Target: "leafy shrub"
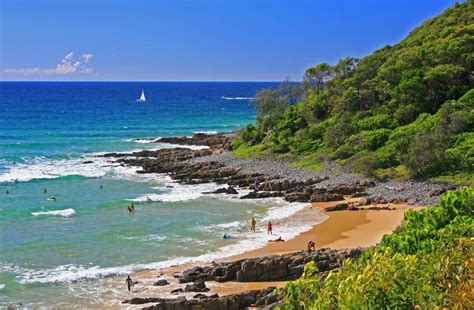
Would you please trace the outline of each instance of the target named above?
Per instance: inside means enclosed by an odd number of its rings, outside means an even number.
[[[288,283],[284,290],[284,303],[280,308],[288,309],[402,309],[425,308],[429,309],[447,307],[458,309],[473,309],[474,301],[470,298],[472,273],[472,265],[474,250],[474,220],[473,216],[474,202],[474,188],[465,188],[454,192],[449,192],[444,195],[439,205],[419,211],[409,211],[405,216],[402,228],[393,234],[384,236],[379,248],[367,250],[357,262],[347,260],[340,271],[330,273],[324,281],[319,277],[314,263],[307,264],[301,278]]]
[[[451,158],[455,163],[456,168],[468,171],[474,171],[474,132],[467,132],[457,136],[454,145],[450,148],[446,150],[447,156]]]
[[[391,116],[387,114],[380,114],[373,116],[364,118],[358,121],[357,124],[358,129],[361,130],[369,131],[383,128],[387,128],[391,129],[395,127],[396,127],[393,121]]]
[[[418,109],[412,104],[404,104],[399,106],[397,110],[395,111],[394,116],[395,119],[399,125],[406,125],[412,122],[417,119],[418,113]]]

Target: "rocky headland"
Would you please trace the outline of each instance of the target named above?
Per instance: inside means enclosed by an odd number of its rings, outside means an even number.
[[[324,171],[313,171],[295,168],[288,165],[296,159],[278,159],[269,157],[248,159],[233,157],[229,149],[233,133],[211,135],[197,134],[192,137],[160,138],[156,142],[184,145],[196,145],[209,147],[204,149],[195,150],[181,147],[130,153],[110,153],[102,156],[113,158],[125,165],[137,167],[137,173],[158,173],[167,174],[173,179],[181,183],[192,184],[215,182],[224,186],[219,192],[231,194],[235,193],[235,188],[253,189],[256,179],[259,185],[257,191],[251,191],[240,199],[253,199],[273,197],[281,197],[290,202],[308,202],[339,201],[344,196],[365,197],[365,203],[369,204],[375,201],[379,203],[406,203],[416,205],[431,205],[437,202],[441,194],[454,187],[446,183],[435,183],[427,181],[397,181],[381,182],[344,171],[334,162],[327,162]]]

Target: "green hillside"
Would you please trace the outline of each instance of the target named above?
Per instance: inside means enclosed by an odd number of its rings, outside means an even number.
[[[401,42],[393,46],[386,46],[361,59],[348,57],[333,65],[323,63],[308,69],[301,84],[284,82],[276,89],[263,89],[257,95],[255,102],[259,114],[256,125],[248,125],[232,143],[235,156],[256,156],[273,154],[302,158],[294,165],[320,170],[322,159],[332,159],[361,174],[382,178],[427,177],[469,183],[473,181],[474,153],[474,3],[469,1],[455,5],[436,17],[428,20],[415,29]]]

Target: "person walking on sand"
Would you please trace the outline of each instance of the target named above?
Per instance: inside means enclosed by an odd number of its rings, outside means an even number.
[[[252,232],[256,232],[256,222],[255,218],[252,218],[251,223],[251,230]]]
[[[130,276],[131,275],[129,275],[126,280],[125,282],[127,286],[129,292],[131,291],[131,287],[133,284],[133,282]]]
[[[272,236],[272,224],[270,220],[267,225],[267,234],[271,234]]]
[[[314,252],[315,250],[315,242],[313,241],[309,241],[307,246],[307,250],[308,254],[311,254],[313,250]]]

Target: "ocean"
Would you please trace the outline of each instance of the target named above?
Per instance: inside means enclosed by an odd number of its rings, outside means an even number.
[[[233,131],[255,121],[256,113],[251,101],[259,89],[276,85],[272,83],[118,82],[0,82],[0,307],[7,305],[33,307],[105,306],[122,297],[121,293],[104,284],[104,278],[122,276],[138,270],[164,267],[192,261],[212,260],[254,249],[266,243],[267,237],[262,224],[256,233],[249,233],[249,219],[254,216],[260,223],[270,219],[281,222],[279,226],[282,238],[289,238],[309,228],[311,223],[293,223],[290,218],[306,205],[290,204],[278,199],[250,200],[243,201],[227,195],[205,195],[201,193],[218,188],[218,184],[182,185],[175,183],[166,175],[136,173],[136,168],[123,167],[106,158],[96,156],[108,152],[132,152],[137,150],[173,147],[151,141],[157,137],[190,136],[198,132],[209,133]],[[128,214],[125,207],[132,202],[137,206],[135,214]],[[136,102],[143,88],[147,98],[145,103]],[[228,241],[222,238],[223,233],[229,233],[234,237]]]

